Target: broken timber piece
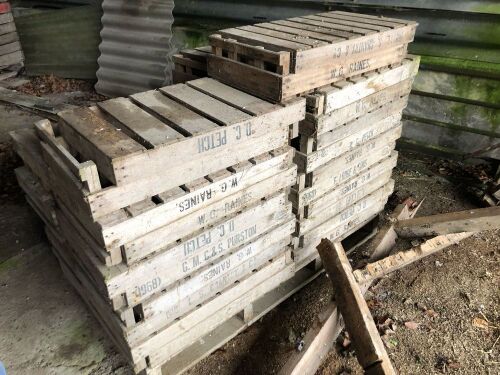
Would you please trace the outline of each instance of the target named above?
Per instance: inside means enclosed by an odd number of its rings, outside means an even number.
[[[375,261],[380,259],[389,254],[392,248],[395,246],[398,236],[394,229],[395,223],[400,220],[410,219],[414,217],[424,201],[424,199],[417,204],[412,198],[408,198],[401,204],[397,206],[389,218],[390,223],[381,228],[375,237],[367,251],[370,255],[370,261]]]
[[[383,343],[362,292],[353,274],[352,268],[340,242],[333,243],[327,239],[323,239],[317,248],[327,273],[333,283],[337,304],[344,320],[347,330],[352,338],[358,360],[366,374],[383,374],[388,375],[397,373],[393,368]]]
[[[279,372],[282,375],[314,375],[331,348],[333,343],[344,327],[335,302],[331,302],[319,315],[304,337],[305,347],[302,351],[293,353],[289,359]],[[373,251],[370,260],[373,261],[388,255],[394,246],[397,235],[394,231],[394,224],[390,224],[381,229],[374,239]],[[397,207],[391,215],[392,221],[414,218],[423,201],[417,204],[412,200],[408,199]],[[360,285],[364,294],[368,289],[371,283]]]
[[[500,207],[491,207],[487,208],[483,208],[422,217],[398,221],[395,225],[394,229],[399,237],[404,238],[427,237],[454,233],[467,232],[475,232],[500,228]]]
[[[362,269],[355,270],[353,273],[355,279],[358,284],[364,284],[373,282],[374,280],[404,267],[423,258],[433,254],[462,240],[471,236],[475,232],[461,232],[452,234],[437,236],[426,241],[417,247],[388,256],[383,259],[369,264]]]

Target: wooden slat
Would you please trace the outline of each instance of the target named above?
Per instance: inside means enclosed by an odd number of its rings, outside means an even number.
[[[223,82],[228,82],[236,86],[242,90],[253,93],[259,97],[273,101],[280,101],[282,97],[282,76],[278,74],[263,70],[255,67],[226,58],[212,55],[208,61],[208,74],[213,77]]]
[[[340,38],[345,39],[350,39],[357,36],[360,36],[360,34],[346,31],[342,30],[336,30],[328,27],[315,21],[310,20],[306,19],[302,19],[298,17],[277,21],[273,21],[273,23],[277,24],[296,28],[304,30],[319,32],[330,35]]]
[[[318,14],[314,16],[322,19],[327,22],[331,22],[335,24],[344,25],[346,26],[378,31],[382,31],[387,30],[393,28],[392,26],[380,25],[375,23],[367,22],[361,22],[357,20],[354,20],[340,16],[335,15],[326,13],[327,14]]]
[[[331,34],[323,33],[320,31],[315,31],[307,30],[303,28],[292,27],[285,25],[280,24],[278,20],[273,22],[270,22],[257,24],[259,27],[282,32],[303,37],[310,37],[319,40],[327,42],[332,42],[346,39]]]
[[[394,228],[398,235],[405,238],[433,236],[446,234],[475,231],[475,232],[500,228],[500,207],[489,207],[456,212],[441,214],[398,221]]]
[[[344,31],[360,35],[367,35],[376,33],[377,31],[373,29],[353,26],[344,25],[333,22],[329,22],[328,19],[312,15],[313,16],[307,16],[299,17],[299,21],[316,26],[326,27],[331,29]]]
[[[109,180],[116,184],[121,184],[121,179],[113,166],[113,161],[144,150],[145,148],[123,133],[101,117],[94,111],[88,108],[78,108],[73,110],[65,111],[59,113],[59,117],[63,120],[61,128],[62,133],[66,141],[86,159],[94,161],[100,172],[106,176]]]
[[[355,13],[350,14],[346,14],[339,12],[328,12],[324,13],[317,14],[324,17],[331,18],[338,20],[340,19],[347,20],[358,23],[362,24],[377,25],[384,26],[392,28],[401,27],[407,24],[406,23],[396,22],[384,20],[382,17],[375,19],[368,18],[364,17],[360,17]]]
[[[214,121],[226,125],[230,125],[252,118],[252,116],[226,104],[189,86],[181,84],[160,88],[160,91],[164,94],[177,101],[196,112],[200,113]]]
[[[237,108],[252,115],[260,115],[271,111],[277,107],[273,104],[258,98],[240,91],[210,78],[201,79],[189,82],[188,85],[213,97],[221,101]]]
[[[242,42],[257,46],[261,46],[267,49],[274,51],[287,51],[292,52],[301,51],[310,48],[310,46],[300,43],[285,40],[269,36],[254,33],[234,28],[227,29],[221,30],[217,33],[226,38],[232,38]]]
[[[310,36],[306,37],[299,35],[295,34],[290,34],[286,32],[274,30],[259,26],[261,24],[257,24],[253,26],[246,26],[238,27],[238,29],[259,34],[273,37],[289,41],[303,44],[310,47],[315,47],[327,44],[325,41]]]
[[[354,14],[357,18],[361,18],[373,20],[383,20],[401,24],[405,25],[417,23],[413,21],[409,21],[393,18],[378,16],[371,15],[360,13],[355,13],[340,11],[335,11],[334,14],[343,14],[352,16]]]
[[[414,262],[422,259],[452,245],[456,244],[462,240],[471,236],[476,232],[461,232],[457,233],[436,236],[426,241],[420,245],[411,249],[402,251],[386,257],[381,260],[370,263],[362,269],[356,270],[353,273],[354,277],[359,284],[370,283],[390,273],[400,269]]]
[[[183,135],[139,107],[126,98],[117,98],[98,103],[99,108],[112,116],[122,124],[119,124],[129,130],[132,134],[132,138],[136,139],[139,143],[153,147],[163,144],[168,144],[174,142],[179,139],[183,138]]]
[[[217,129],[219,126],[213,122],[194,112],[182,105],[167,97],[158,91],[154,90],[136,94],[130,96],[131,99],[142,106],[146,109],[158,115],[168,124],[178,131],[187,136],[192,135],[197,135],[207,131]]]

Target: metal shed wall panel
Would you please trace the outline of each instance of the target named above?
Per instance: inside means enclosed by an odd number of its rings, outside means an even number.
[[[173,21],[172,11],[174,6],[174,0],[104,0],[102,5],[103,9],[100,54],[98,61],[99,67],[97,74],[98,81],[95,87],[97,92],[107,96],[122,96],[158,87],[171,82],[171,65],[170,58],[171,50],[170,43],[172,34],[171,29]]]

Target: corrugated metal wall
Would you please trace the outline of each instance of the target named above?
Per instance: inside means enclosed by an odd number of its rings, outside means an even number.
[[[110,96],[121,96],[162,86],[166,82],[171,82],[171,67],[169,62],[170,42],[172,34],[171,29],[173,21],[172,11],[174,6],[174,0],[103,0],[103,9],[100,54],[98,61],[99,67],[97,74],[98,81],[95,90],[102,94]]]
[[[214,0],[176,0],[176,15],[230,19],[243,24],[290,17],[328,10],[338,9],[415,20],[419,22],[415,42],[410,45],[410,52],[422,55],[421,71],[416,79],[408,108],[405,113],[405,123],[403,137],[398,145],[426,152],[443,154],[449,157],[459,157],[500,144],[500,0],[479,0],[475,1],[461,0],[371,0],[341,1],[290,0],[246,1]],[[500,159],[500,148],[482,154]]]
[[[25,67],[28,75],[53,74],[61,77],[86,79],[95,77],[95,73],[97,69],[98,47],[100,40],[99,36],[101,11],[100,6],[81,6],[62,9],[38,11],[34,13],[16,16],[15,20],[25,57]]]

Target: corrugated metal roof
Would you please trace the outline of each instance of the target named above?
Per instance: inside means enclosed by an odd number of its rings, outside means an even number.
[[[103,7],[102,26],[101,37],[102,41],[99,48],[101,54],[98,60],[99,68],[97,72],[98,81],[95,87],[97,92],[109,96],[123,96],[161,86],[171,82],[171,53],[170,43],[172,34],[171,29],[173,21],[172,11],[174,6],[174,0],[103,0]]]

